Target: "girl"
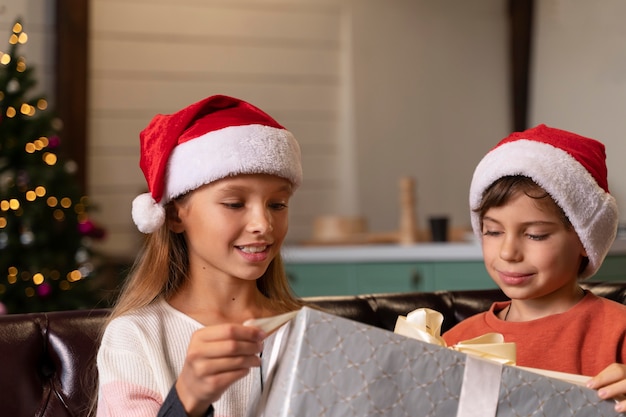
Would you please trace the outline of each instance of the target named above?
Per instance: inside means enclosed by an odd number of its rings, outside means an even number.
[[[97,359],[99,377],[98,416],[211,416],[244,416],[251,386],[260,375],[260,353],[265,335],[261,329],[241,324],[248,319],[272,316],[300,308],[302,303],[291,294],[279,252],[287,231],[289,199],[302,180],[300,149],[293,135],[263,111],[241,100],[225,96],[212,96],[170,115],[157,115],[141,134],[141,166],[150,191],[136,198],[132,208],[133,220],[141,232],[148,234],[141,252],[125,284],[104,332]]]
[[[471,317],[444,333],[443,338],[450,345],[490,332],[502,333],[506,342],[515,342],[517,349],[517,365],[584,375],[599,375],[589,381],[588,387],[599,389],[601,398],[613,398],[626,392],[626,368],[623,364],[626,359],[626,306],[597,296],[579,286],[578,281],[592,276],[599,268],[614,240],[617,231],[618,213],[615,200],[608,191],[605,149],[601,143],[569,132],[541,125],[523,132],[514,133],[502,141],[484,157],[475,170],[470,190],[471,219],[474,231],[481,241],[486,270],[511,301],[494,303],[488,312]],[[626,411],[626,401],[616,403],[616,411]]]

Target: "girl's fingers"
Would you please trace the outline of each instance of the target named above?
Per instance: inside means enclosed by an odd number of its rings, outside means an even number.
[[[256,327],[237,324],[220,324],[222,325],[208,326],[203,328],[195,332],[194,336],[205,342],[224,340],[261,341],[266,337],[266,334],[260,329]]]

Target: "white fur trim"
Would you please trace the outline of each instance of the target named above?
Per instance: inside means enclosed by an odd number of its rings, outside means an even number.
[[[176,146],[169,159],[166,176],[162,204],[200,186],[231,175],[259,173],[272,174],[286,178],[298,187],[302,180],[301,154],[299,146],[292,134],[288,130],[261,125],[246,125],[244,126],[233,126],[211,132]]]
[[[523,175],[531,178],[548,193],[564,211],[578,235],[589,257],[589,264],[580,278],[587,278],[595,274],[603,261],[615,238],[618,224],[618,210],[615,198],[601,188],[589,172],[572,156],[563,150],[541,142],[530,140],[518,140],[503,144],[488,153],[480,162],[475,170],[470,189],[471,222],[475,234],[482,242],[482,235],[479,215],[473,211],[480,204],[484,191],[499,178],[511,175]]]
[[[159,229],[163,224],[165,220],[165,210],[163,206],[155,202],[150,193],[145,193],[138,196],[133,200],[131,213],[134,222],[142,233],[151,233]]]

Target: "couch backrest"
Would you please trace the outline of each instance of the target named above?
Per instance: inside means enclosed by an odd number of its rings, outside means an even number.
[[[80,417],[85,416],[95,392],[96,372],[91,366],[97,349],[101,328],[109,312],[102,310],[21,314],[0,316],[0,414],[13,417]],[[493,301],[506,299],[500,290],[478,291],[442,291],[431,293],[369,294],[371,295],[308,298],[309,301],[335,314],[392,331],[398,315],[405,315],[416,308],[427,307],[440,311],[444,316],[444,331],[462,319],[487,309]],[[597,294],[626,304],[626,283],[589,283],[584,284]]]

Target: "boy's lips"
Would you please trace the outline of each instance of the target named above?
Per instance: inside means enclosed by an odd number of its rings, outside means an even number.
[[[507,284],[512,285],[519,284],[525,282],[533,276],[534,274],[529,273],[513,272],[502,271],[498,271],[499,276],[502,281]]]

